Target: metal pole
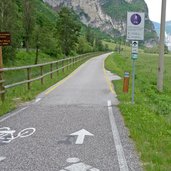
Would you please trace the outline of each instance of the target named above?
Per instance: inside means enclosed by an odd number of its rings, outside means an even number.
[[[134,100],[135,90],[135,61],[133,58],[132,69],[132,104],[134,104]]]
[[[165,36],[165,28],[166,12],[166,0],[162,0],[162,4],[161,19],[160,35],[159,50],[160,48],[159,52],[159,56],[158,71],[157,89],[161,92],[163,91],[163,81],[164,65],[164,52]]]

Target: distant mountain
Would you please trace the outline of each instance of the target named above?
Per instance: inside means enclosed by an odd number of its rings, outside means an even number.
[[[171,21],[167,21],[166,24],[166,33],[170,35],[171,35]],[[160,34],[160,23],[154,22],[153,22],[155,29],[158,35]]]
[[[171,21],[167,21],[166,24],[166,30],[167,34],[170,34],[171,36]]]
[[[160,23],[154,22],[153,21],[154,27],[158,35],[160,34]]]
[[[165,42],[168,47],[168,48],[171,52],[171,21],[167,21],[166,24],[166,29]],[[159,37],[160,33],[160,23],[154,22],[153,23],[153,24],[158,35]]]

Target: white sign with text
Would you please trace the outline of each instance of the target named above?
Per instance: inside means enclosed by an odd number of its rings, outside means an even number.
[[[144,21],[145,17],[145,14],[140,12],[128,12],[127,15],[127,40],[144,40],[144,29],[145,19]]]

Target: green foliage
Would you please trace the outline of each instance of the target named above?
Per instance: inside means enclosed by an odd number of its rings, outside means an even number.
[[[124,117],[125,122],[130,131],[130,136],[135,140],[137,149],[139,152],[141,159],[143,163],[144,170],[150,171],[163,170],[171,170],[170,159],[171,153],[170,149],[171,145],[171,109],[170,105],[171,101],[171,90],[170,83],[171,85],[170,76],[171,72],[170,67],[170,56],[168,55],[165,56],[165,72],[164,91],[163,93],[159,93],[156,88],[157,72],[157,65],[158,55],[150,54],[144,53],[146,54],[141,53],[136,63],[135,96],[135,103],[133,106],[131,103],[131,89],[127,95],[122,92],[123,84],[123,80],[113,82],[119,99],[121,103],[120,103],[119,107]],[[107,69],[123,77],[124,71],[129,71],[131,74],[132,66],[130,57],[129,52],[122,52],[122,54],[118,54],[112,55],[106,59],[105,63]],[[130,75],[130,88],[132,81]]]
[[[59,39],[59,42],[62,52],[67,56],[72,53],[70,52],[75,49],[78,42],[78,37],[80,33],[80,28],[81,30],[80,24],[77,19],[75,14],[72,11],[65,7],[63,7],[60,11],[56,26],[58,39]]]
[[[0,4],[0,13],[4,15],[0,15],[0,31],[7,31],[11,33],[11,37],[12,41],[11,46],[3,47],[3,60],[5,65],[11,64],[15,64],[17,50],[21,48],[26,48],[27,52],[30,49],[35,51],[35,53],[37,49],[37,54],[33,63],[37,63],[39,61],[39,57],[41,58],[39,54],[41,52],[45,53],[56,58],[61,58],[65,55],[88,52],[98,50],[102,48],[95,47],[95,41],[97,38],[100,39],[103,37],[107,38],[107,36],[96,29],[88,28],[93,35],[91,40],[85,40],[87,32],[87,27],[81,23],[77,16],[74,13],[74,12],[64,7],[63,14],[62,13],[62,9],[59,14],[56,12],[41,0],[2,0]],[[80,44],[81,42],[83,46],[81,48]],[[81,28],[81,34],[79,33]]]
[[[19,28],[19,22],[16,22],[18,15],[17,17],[17,12],[18,8],[16,4],[15,4],[13,0],[7,0],[9,1],[3,0],[2,0],[0,4],[0,11],[1,15],[0,16],[0,31],[2,32],[6,31],[11,33],[11,46],[9,47],[4,47],[3,50],[3,54],[4,54],[3,58],[4,62],[9,62],[7,61],[14,60],[15,58],[15,50],[19,42],[20,38],[20,36],[18,32]]]
[[[103,41],[98,38],[97,39],[96,37],[95,42],[96,51],[104,51],[105,48],[102,42]]]
[[[28,39],[28,44],[30,48],[35,48],[39,42],[40,49],[44,51],[48,49],[52,55],[57,56],[56,40],[54,44],[54,32],[51,31],[53,31],[55,26],[55,22],[57,15],[52,9],[39,0],[24,0],[20,0],[12,1],[14,0],[9,0],[7,1],[3,0],[0,4],[0,10],[2,9],[5,15],[4,15],[3,19],[1,14],[0,17],[0,31],[7,31],[11,33],[11,35],[12,41],[11,46],[5,47],[3,47],[3,60],[5,64],[11,63],[15,63],[15,58],[17,50],[17,48],[25,47],[26,45],[26,39]],[[37,28],[41,29],[39,31],[35,31],[39,29]],[[47,33],[50,32],[50,34]]]
[[[23,9],[23,27],[24,33],[23,37],[24,47],[26,47],[27,52],[28,51],[30,47],[30,42],[32,33],[34,28],[35,22],[35,16],[34,18],[35,11],[33,2],[35,1],[32,0],[25,0],[21,1],[24,3],[22,3]]]
[[[146,47],[144,48],[144,52],[147,53],[151,53],[155,54],[153,53],[159,54],[159,47],[157,46],[153,46],[155,47],[149,47],[151,48]],[[164,48],[164,53],[167,54],[169,53],[168,47],[165,45]]]
[[[91,44],[89,45],[93,46],[95,37],[95,32],[92,31],[91,27],[87,27],[86,30],[86,34],[85,34],[87,41]]]
[[[85,28],[85,37],[87,41],[92,46],[92,50],[95,51],[107,51],[109,50],[108,45],[103,44],[103,40],[106,39],[106,40],[110,40],[111,37],[107,36],[109,35],[104,34],[97,29],[92,28],[88,26],[88,27]]]
[[[86,36],[80,36],[78,40],[77,52],[80,54],[87,53],[88,52],[92,52],[93,50],[93,48],[90,44],[85,37]]]
[[[125,21],[126,20],[127,12],[128,11],[140,11],[142,12],[146,10],[145,5],[144,7],[144,2],[141,0],[137,0],[133,3],[129,3],[124,0],[108,0],[103,3],[102,7],[107,14],[118,20],[118,19],[121,20]]]

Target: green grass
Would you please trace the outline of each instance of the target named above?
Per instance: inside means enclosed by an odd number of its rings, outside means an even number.
[[[40,93],[56,83],[61,80],[68,75],[89,58],[77,63],[73,67],[73,65],[67,69],[66,67],[63,74],[62,70],[61,70],[57,73],[53,73],[53,79],[50,78],[50,75],[45,77],[44,79],[44,83],[42,86],[40,80],[31,83],[31,88],[29,91],[26,84],[14,87],[14,88],[7,89],[7,93],[5,95],[5,101],[2,103],[1,99],[0,102],[0,116],[1,116],[10,111],[14,109],[20,105],[24,102],[32,100]],[[27,75],[26,71],[21,70],[23,71],[18,70],[20,71],[8,71],[4,73],[5,85],[8,85],[17,82],[22,81],[27,79]],[[27,53],[24,51],[20,51],[17,55],[16,59],[15,60],[15,66],[18,66],[34,64],[35,57],[34,56],[34,52]],[[57,59],[52,58],[42,53],[40,53],[39,63],[47,62],[57,60]],[[40,68],[36,69],[32,69],[32,78],[34,78],[40,74]],[[96,52],[98,53],[93,53],[88,55],[90,58],[98,55],[103,53],[99,52]],[[51,70],[50,69],[49,66],[45,67],[44,68],[44,73],[45,73]]]
[[[144,170],[151,171],[167,171],[171,170],[171,104],[171,81],[170,77],[171,73],[171,55],[166,55],[165,58],[164,89],[164,93],[159,93],[156,88],[157,76],[158,55],[140,53],[138,60],[136,62],[136,68],[135,91],[135,103],[133,106],[131,103],[131,83],[132,81],[130,77],[130,88],[129,93],[126,94],[122,92],[123,84],[123,80],[113,82],[120,101],[119,107],[124,117],[126,126],[129,128],[131,138],[135,141],[137,149],[141,158],[143,164]],[[129,71],[131,74],[132,68],[132,62],[129,53],[123,51],[122,54],[116,54],[112,55],[106,59],[105,64],[107,69],[123,77],[125,71]]]

